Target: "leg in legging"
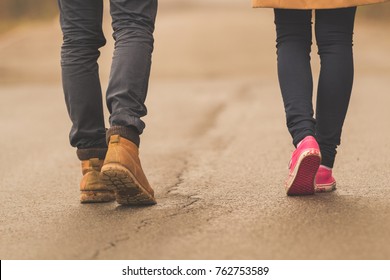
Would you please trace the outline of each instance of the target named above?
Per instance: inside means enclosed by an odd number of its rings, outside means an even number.
[[[290,133],[293,138],[293,143],[295,146],[305,137],[310,135],[315,137],[315,121],[313,117],[313,107],[312,103],[313,87],[312,75],[310,61],[310,56],[312,40],[311,20],[312,14],[312,10],[293,10],[275,9],[275,20],[277,35],[277,59],[279,83],[281,90],[286,114],[287,124]]]
[[[351,94],[354,74],[353,57],[352,47],[353,41],[353,31],[356,8],[351,8],[324,10],[316,10],[316,17],[315,31],[321,62],[321,66],[318,89],[316,113],[317,124],[316,127],[317,140],[320,146],[322,157],[322,164],[328,167],[332,168],[335,160],[337,146],[340,144],[341,132],[346,115]]]

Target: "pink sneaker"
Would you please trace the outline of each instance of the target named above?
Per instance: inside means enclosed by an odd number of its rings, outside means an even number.
[[[293,152],[292,157],[290,161],[289,168],[289,176],[286,182],[285,186],[287,194],[291,196],[296,195],[311,195],[315,193],[315,177],[321,161],[321,156],[319,147],[317,142],[313,136],[307,136],[299,143],[297,149]]]
[[[316,177],[316,182],[315,191],[318,192],[331,192],[335,190],[336,188],[336,182],[333,176],[332,175],[332,169],[325,166],[321,165],[318,170]]]

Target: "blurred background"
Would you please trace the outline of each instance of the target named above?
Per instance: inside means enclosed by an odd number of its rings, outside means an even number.
[[[23,23],[28,23],[32,21],[38,21],[51,19],[57,15],[57,1],[53,0],[2,0],[0,3],[0,32],[4,32],[9,31],[9,29]],[[390,19],[390,5],[374,5],[360,8],[360,13],[366,18],[372,20],[386,20]],[[159,5],[169,5],[171,1],[175,5],[183,6],[186,2],[191,3],[195,3],[200,1],[183,0],[179,1],[165,0],[161,0]],[[220,2],[217,0],[210,0],[207,2]],[[237,1],[243,1],[245,0],[235,0]],[[250,4],[248,0],[248,4]]]
[[[250,0],[160,0],[159,5],[159,10],[155,35],[156,39],[156,49],[154,53],[154,65],[152,71],[152,78],[216,78],[222,76],[243,76],[250,75],[257,76],[265,72],[269,72],[267,68],[261,69],[258,65],[265,62],[271,63],[276,58],[264,53],[274,53],[274,31],[272,9],[250,9]],[[60,70],[58,66],[59,55],[58,51],[61,43],[61,33],[58,22],[57,0],[0,0],[0,47],[2,51],[0,55],[0,83],[5,84],[19,82],[59,82]],[[359,42],[359,29],[390,21],[390,5],[384,4],[359,7],[356,23],[356,41]],[[110,63],[113,45],[111,33],[108,1],[105,1],[105,8],[104,29],[108,43],[108,47],[102,49],[101,64]],[[102,80],[103,84],[108,76],[109,67],[101,67]],[[165,63],[166,58],[173,56],[176,58]],[[235,54],[226,60],[226,53]],[[17,45],[18,50],[10,47],[13,43]],[[42,56],[33,55],[35,51],[40,52]],[[175,40],[178,34],[184,40]],[[40,67],[28,67],[27,65],[38,65],[38,61]]]
[[[57,2],[54,0],[2,0],[0,3],[0,32],[6,32],[11,28],[24,23],[27,24],[31,21],[37,21],[48,20],[54,18],[57,14]]]

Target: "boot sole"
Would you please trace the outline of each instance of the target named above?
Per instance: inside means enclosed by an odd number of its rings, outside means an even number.
[[[321,162],[321,157],[319,151],[315,149],[311,149],[302,153],[295,167],[286,184],[286,189],[287,195],[291,196],[312,195],[315,193],[315,177]]]
[[[80,202],[83,203],[102,203],[111,202],[115,201],[115,194],[111,191],[81,191],[80,196]]]
[[[132,173],[128,169],[123,166],[119,164],[107,164],[103,166],[101,173],[101,178],[103,182],[104,182],[108,189],[113,190],[115,193],[117,203],[125,205],[152,205],[157,203],[154,197],[140,184]]]

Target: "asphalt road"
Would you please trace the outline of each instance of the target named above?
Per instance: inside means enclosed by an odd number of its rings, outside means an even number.
[[[237,1],[205,5],[205,1],[161,1],[156,32],[156,41],[148,103],[149,114],[145,119],[147,129],[142,137],[141,158],[145,171],[155,191],[158,202],[156,206],[135,208],[119,206],[115,203],[82,206],[78,201],[81,170],[74,149],[67,144],[70,125],[63,100],[60,77],[59,58],[61,35],[57,22],[22,27],[0,36],[0,145],[0,259],[389,259],[390,205],[390,109],[390,39],[388,35],[389,22],[368,22],[357,18],[355,37],[356,74],[353,95],[334,172],[339,185],[337,192],[306,197],[286,197],[283,187],[289,158],[293,149],[285,124],[283,109],[276,76],[275,39],[272,10],[252,10],[247,2],[232,4]],[[100,70],[104,89],[107,83],[112,46],[111,39],[102,54]],[[318,74],[318,58],[313,44],[313,71]],[[110,39],[109,20],[106,16],[106,35]]]

